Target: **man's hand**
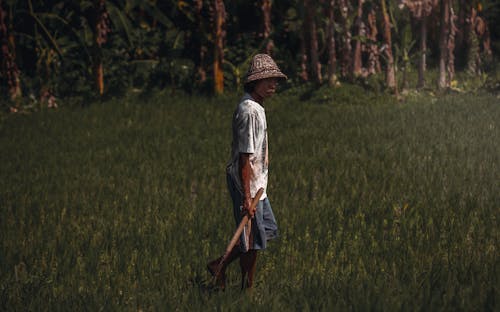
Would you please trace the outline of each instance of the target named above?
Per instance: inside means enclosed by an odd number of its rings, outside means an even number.
[[[250,189],[251,170],[250,161],[250,154],[246,154],[242,153],[240,155],[240,167],[242,183],[243,193],[243,206],[242,213],[248,213],[249,217],[253,219],[254,213],[255,215],[256,207],[250,210],[252,199]]]
[[[252,200],[250,197],[249,199],[245,198],[243,202],[243,206],[242,213],[248,213],[249,217],[252,218],[253,218],[256,210],[256,208],[255,206],[252,210],[251,208],[251,204]]]

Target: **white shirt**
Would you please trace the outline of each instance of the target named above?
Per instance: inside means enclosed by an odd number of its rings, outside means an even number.
[[[251,154],[249,158],[251,170],[250,187],[250,192],[253,199],[259,189],[264,187],[264,192],[260,199],[261,200],[267,197],[266,193],[268,178],[268,150],[267,127],[266,117],[264,107],[257,103],[247,92],[240,101],[233,115],[232,126],[233,139],[231,153],[231,159],[228,166],[228,172],[232,177],[239,191],[243,194],[241,175],[239,161],[241,153]]]

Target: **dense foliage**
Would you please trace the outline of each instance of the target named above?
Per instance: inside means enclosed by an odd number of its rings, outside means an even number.
[[[140,91],[166,87],[191,92],[210,92],[235,89],[239,88],[250,57],[255,53],[265,51],[273,54],[279,64],[291,79],[288,83],[292,85],[308,80],[332,81],[333,74],[341,80],[365,80],[388,66],[385,51],[392,51],[396,74],[399,78],[416,69],[422,52],[419,48],[419,18],[414,7],[428,1],[345,0],[327,1],[213,1],[201,0],[185,1],[89,0],[85,1],[29,0],[22,1],[2,0],[0,4],[0,34],[2,48],[1,93],[4,100],[10,96],[18,106],[21,99],[31,99],[32,104],[55,105],[56,98],[78,97],[81,101],[88,97],[119,94],[131,90]],[[450,61],[460,69],[472,69],[471,74],[476,75],[493,70],[494,58],[479,55],[488,52],[483,44],[491,37],[490,47],[494,54],[498,51],[500,4],[494,1],[441,0],[450,4],[455,13],[456,32],[453,36],[455,60]],[[427,21],[428,39],[426,54],[429,68],[437,68],[440,53],[439,39],[441,15],[438,1],[433,1]],[[385,46],[384,19],[386,15],[392,36],[391,47]],[[222,78],[223,85],[217,87],[215,77]],[[399,79],[400,87],[407,88],[407,81]],[[448,87],[458,87],[452,77]],[[474,16],[474,23],[479,27],[472,27],[469,21]]]

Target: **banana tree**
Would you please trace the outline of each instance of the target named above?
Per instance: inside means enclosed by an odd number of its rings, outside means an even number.
[[[41,11],[40,8],[51,7],[51,3],[37,2],[35,7],[31,0],[24,2],[20,2],[12,1],[8,2],[10,19],[9,48],[15,51],[16,45],[22,50],[24,55],[29,55],[34,57],[24,57],[24,69],[28,72],[34,71],[29,64],[33,64],[35,75],[38,79],[39,89],[42,98],[49,98],[53,99],[54,85],[54,79],[59,73],[59,69],[65,53],[72,46],[72,41],[66,32],[68,24],[67,17],[61,14],[63,3],[52,7],[52,11]],[[11,63],[10,54],[5,59],[8,64],[10,63],[16,67],[7,69],[11,78],[13,73],[18,75],[14,78],[15,84],[9,83],[11,86],[11,94],[18,96],[21,94],[20,88],[19,70],[16,63]],[[75,32],[74,29],[68,33]]]
[[[437,0],[400,0],[399,7],[407,7],[415,19],[420,22],[420,55],[418,71],[418,80],[417,87],[422,89],[425,85],[425,73],[426,69],[427,57],[427,28],[428,18],[435,9],[438,3]]]
[[[151,31],[159,24],[168,30],[174,28],[170,19],[156,6],[156,2],[152,1],[122,0],[103,0],[81,1],[74,0],[65,2],[65,6],[72,11],[70,25],[79,24],[75,39],[80,45],[80,49],[86,50],[88,55],[85,64],[79,65],[85,72],[91,70],[92,79],[98,95],[103,95],[106,89],[105,84],[105,78],[125,74],[130,77],[128,70],[136,68],[152,68],[158,63],[158,59],[146,59],[155,55],[158,48],[145,43],[141,33]],[[144,15],[151,19],[151,25],[145,25]],[[128,84],[121,79],[112,79],[115,83],[119,80],[121,84]],[[73,56],[71,62],[77,62]],[[163,32],[163,29],[159,30],[155,32]],[[108,80],[108,87],[112,81]],[[80,21],[75,21],[76,17]],[[108,42],[111,37],[112,42]]]
[[[494,11],[495,5],[498,6],[496,10],[500,10],[500,5],[491,3],[485,1],[485,8],[483,8],[482,2],[475,0],[466,3],[466,19],[467,27],[466,25],[467,57],[467,69],[469,73],[474,75],[481,74],[481,67],[483,56],[485,60],[491,60],[492,52],[490,45],[490,34],[488,25],[482,15],[484,15],[483,10],[488,9]]]
[[[411,26],[409,23],[405,23],[401,30],[399,32],[399,44],[395,44],[395,51],[396,65],[400,62],[402,63],[402,89],[403,91],[409,88],[408,77],[408,71],[410,70],[411,64],[412,59],[417,55],[411,52],[416,42],[412,37]]]
[[[99,95],[104,94],[104,77],[101,48],[106,41],[110,28],[109,17],[104,0],[86,1],[70,1],[53,5],[51,9],[49,3],[34,3],[28,0],[28,9],[25,13],[32,22],[34,34],[32,38],[37,54],[37,72],[42,82],[41,93],[52,92],[53,86],[47,85],[59,75],[59,69],[61,62],[70,63],[75,60],[66,56],[72,54],[76,49],[78,55],[91,63]],[[84,19],[80,23],[81,28],[77,30],[75,20],[80,17]],[[89,33],[93,34],[89,39]]]

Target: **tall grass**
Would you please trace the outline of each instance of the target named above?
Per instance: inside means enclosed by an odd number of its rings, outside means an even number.
[[[270,310],[419,310],[425,308],[451,310],[497,310],[499,297],[500,107],[496,98],[489,95],[453,95],[437,99],[421,96],[399,104],[387,97],[365,94],[354,86],[331,91],[323,89],[311,96],[301,91],[287,91],[267,102],[271,162],[269,194],[280,228],[280,238],[259,255],[256,286],[251,294],[240,292],[237,264],[230,267],[226,292],[207,292],[209,277],[204,268],[207,261],[221,254],[234,229],[224,172],[229,155],[231,114],[239,96],[208,99],[160,94],[150,98],[135,97],[98,104],[79,110],[48,111],[30,115],[10,115],[0,126],[0,236],[0,310]]]

